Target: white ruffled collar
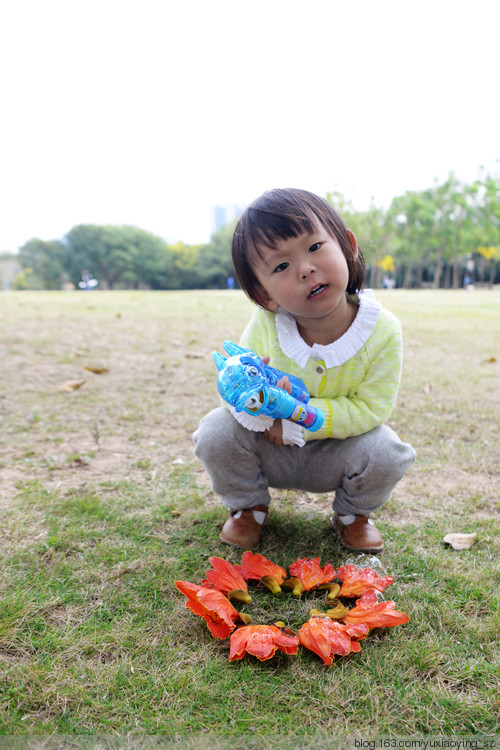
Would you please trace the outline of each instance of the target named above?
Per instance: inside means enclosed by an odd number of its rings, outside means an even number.
[[[343,364],[356,354],[365,343],[375,328],[378,316],[382,306],[375,298],[373,290],[367,289],[357,294],[359,302],[359,309],[353,323],[342,337],[328,345],[315,344],[311,347],[304,341],[300,335],[295,317],[280,307],[275,316],[277,330],[280,346],[286,356],[294,360],[299,367],[305,367],[308,360],[323,361],[327,368],[339,366]]]

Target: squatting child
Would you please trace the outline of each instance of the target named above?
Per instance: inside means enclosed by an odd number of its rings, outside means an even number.
[[[370,516],[390,498],[393,490],[415,460],[415,451],[385,424],[395,404],[402,369],[402,335],[399,320],[376,300],[371,290],[364,290],[365,263],[355,236],[327,201],[305,190],[279,189],[266,192],[247,208],[237,224],[232,241],[232,256],[237,278],[243,290],[257,305],[240,342],[275,368],[302,378],[309,392],[311,405],[322,410],[326,418],[321,428],[314,433],[289,420],[276,420],[264,415],[254,417],[226,406],[216,408],[203,418],[194,436],[195,452],[209,474],[213,488],[229,511],[220,535],[223,542],[247,549],[257,548],[270,503],[269,487],[302,490],[315,493],[335,492],[331,525],[347,550],[375,553],[384,548],[381,535]],[[285,378],[277,384],[289,392],[289,384]]]

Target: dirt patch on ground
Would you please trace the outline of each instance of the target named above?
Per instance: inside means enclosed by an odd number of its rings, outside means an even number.
[[[119,297],[103,310],[75,295],[70,303],[44,306],[43,301],[26,303],[18,297],[5,309],[1,358],[2,364],[2,388],[0,396],[0,503],[6,506],[24,482],[37,481],[44,487],[68,490],[86,485],[95,487],[105,483],[161,481],[173,465],[193,462],[191,434],[203,413],[217,403],[211,351],[217,346],[210,336],[205,336],[207,325],[203,320],[194,331],[192,321],[185,321],[183,326],[172,320],[140,314],[140,309],[122,311]]]
[[[205,296],[184,294],[159,296],[135,294],[4,295],[1,300],[3,334],[1,343],[2,385],[0,396],[0,505],[7,507],[25,482],[38,482],[42,488],[70,492],[128,482],[166,487],[173,467],[186,465],[206,491],[208,502],[216,502],[201,465],[193,457],[191,436],[201,416],[218,404],[211,351],[220,350],[223,339],[237,337],[245,325],[251,308],[242,298],[214,292]],[[419,457],[414,467],[400,484],[384,512],[401,525],[431,518],[437,505],[449,507],[451,517],[457,508],[467,508],[479,517],[495,515],[500,494],[500,480],[493,454],[498,452],[498,426],[488,417],[498,400],[498,386],[493,389],[493,369],[476,368],[489,390],[489,405],[481,406],[482,391],[468,391],[467,410],[448,402],[454,389],[441,392],[425,385],[432,380],[432,350],[418,373],[416,357],[397,408],[390,425],[415,445]],[[299,509],[329,512],[332,497],[295,493],[294,501]]]

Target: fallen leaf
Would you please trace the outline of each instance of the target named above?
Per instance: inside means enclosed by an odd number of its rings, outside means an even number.
[[[497,357],[491,357],[481,361],[481,364],[494,363],[497,361],[496,358]]]
[[[193,352],[188,352],[185,354],[186,358],[197,359],[204,359],[205,357],[205,355],[201,353]]]
[[[79,389],[85,384],[86,380],[70,380],[61,385],[60,388],[61,391],[65,391],[67,392]]]
[[[448,533],[443,539],[444,542],[452,546],[453,549],[458,550],[462,550],[471,548],[476,541],[477,537],[476,533],[469,534],[459,533]]]
[[[95,374],[102,374],[107,373],[109,372],[108,368],[103,367],[85,366],[84,369]]]

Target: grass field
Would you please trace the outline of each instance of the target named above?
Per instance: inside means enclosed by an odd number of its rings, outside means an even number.
[[[229,664],[227,641],[213,640],[203,622],[185,609],[184,599],[173,586],[174,578],[200,582],[214,554],[236,563],[241,553],[220,543],[218,533],[225,514],[192,453],[191,434],[202,415],[217,403],[212,353],[227,338],[237,340],[253,308],[240,292],[0,293],[1,347],[0,434],[0,735],[52,735],[161,736],[177,738],[242,737],[245,747],[265,747],[266,738],[301,738],[312,746],[346,737],[437,735],[494,735],[500,715],[499,611],[500,507],[500,293],[496,291],[392,291],[376,295],[403,321],[405,365],[402,388],[389,424],[418,450],[417,462],[377,517],[387,548],[373,563],[396,578],[388,593],[411,619],[406,626],[372,632],[359,653],[337,659],[329,669],[310,651],[262,663],[252,658]],[[283,566],[299,557],[321,556],[321,563],[367,562],[349,557],[328,529],[331,497],[276,491],[260,551]],[[311,603],[257,593],[248,609],[256,622],[283,619],[293,625],[306,615]],[[447,532],[477,532],[476,545],[458,553],[441,541]]]

